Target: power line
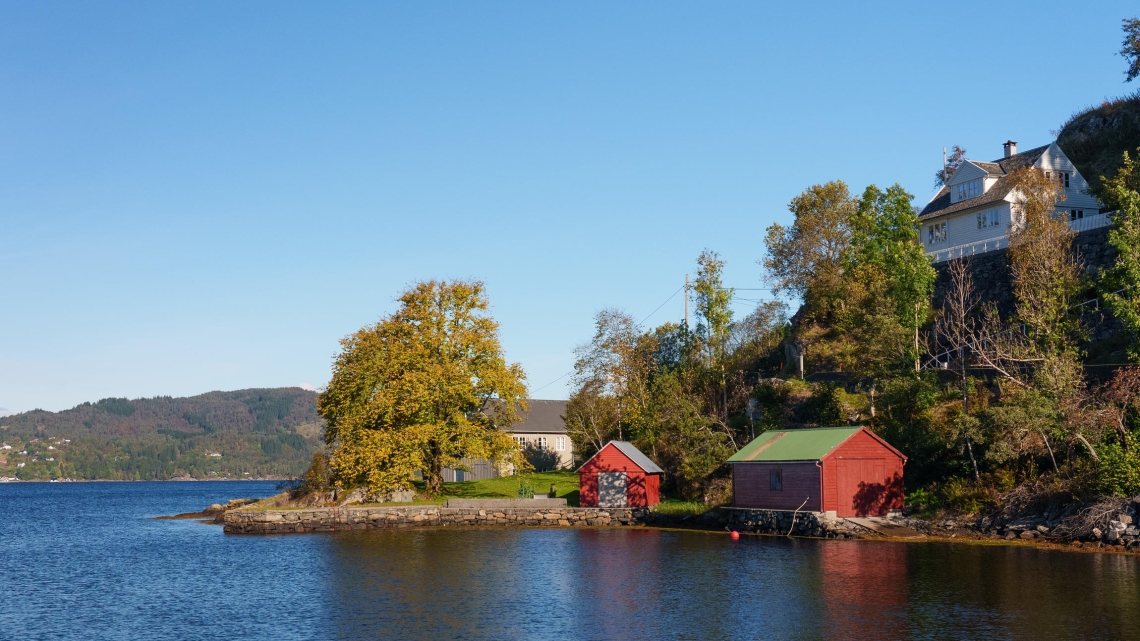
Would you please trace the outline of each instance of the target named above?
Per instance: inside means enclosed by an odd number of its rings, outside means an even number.
[[[573,374],[573,369],[543,386],[533,390],[531,390],[531,394],[532,394],[548,387],[572,374]]]
[[[683,286],[672,294],[661,304],[641,321],[635,326],[639,327],[643,325],[647,320],[659,311],[679,293],[686,288]],[[573,369],[546,384],[529,392],[533,395],[535,393],[544,389],[573,374]]]
[[[683,286],[677,290],[668,298],[652,312],[641,321],[642,322],[637,323],[637,327],[641,326],[651,317],[658,311],[662,308],[669,302],[679,293],[686,288]]]

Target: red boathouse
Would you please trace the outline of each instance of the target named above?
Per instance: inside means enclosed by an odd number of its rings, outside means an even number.
[[[838,517],[881,516],[903,508],[903,467],[907,458],[880,437],[864,427],[832,427],[765,432],[727,460],[733,468],[733,506],[741,508],[835,512]]]
[[[658,504],[660,498],[660,479],[664,471],[628,441],[610,441],[579,468],[580,484],[580,507],[647,507]]]

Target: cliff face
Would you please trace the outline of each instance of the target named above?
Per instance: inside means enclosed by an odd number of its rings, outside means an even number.
[[[970,257],[970,269],[981,304],[995,303],[1002,318],[1009,318],[1014,313],[1016,302],[1013,291],[1011,271],[1007,251],[1003,249]],[[1084,346],[1090,362],[1106,361],[1123,362],[1115,359],[1122,339],[1120,323],[1103,308],[1090,307],[1081,317],[1089,333],[1089,343]],[[1099,271],[1110,267],[1116,260],[1116,250],[1108,244],[1109,226],[1079,233],[1074,240],[1073,246],[1084,263],[1086,273],[1091,279]],[[934,308],[939,309],[950,286],[949,261],[935,264],[937,275],[934,296]],[[1097,293],[1091,289],[1085,293],[1085,299],[1097,298]]]
[[[1127,151],[1135,157],[1140,146],[1140,91],[1131,95],[1112,101],[1105,101],[1100,105],[1075,114],[1061,129],[1057,137],[1057,143],[1088,181],[1092,195],[1100,196],[1101,178],[1113,175],[1122,163],[1123,152]]]

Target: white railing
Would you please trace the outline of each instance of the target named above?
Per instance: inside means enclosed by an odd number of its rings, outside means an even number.
[[[927,252],[932,258],[935,264],[949,260],[1008,248],[1009,243],[1008,236],[1003,236],[950,247],[934,249]],[[1105,213],[1091,214],[1075,220],[1070,220],[1070,228],[1079,233],[1111,225],[1111,212]]]
[[[1008,248],[1008,236],[999,237],[951,247],[942,249],[938,249],[928,252],[933,258],[934,263],[944,262],[949,260]]]
[[[1083,218],[1070,221],[1070,227],[1077,232],[1081,232],[1108,226],[1111,224],[1111,216],[1109,212],[1106,213],[1092,214],[1087,215]]]

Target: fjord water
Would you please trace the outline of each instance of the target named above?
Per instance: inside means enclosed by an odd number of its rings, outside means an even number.
[[[275,484],[261,482],[0,484],[0,639],[839,639],[1115,639],[1140,638],[1140,558],[1050,551],[1019,547],[742,537],[737,543],[722,533],[635,530],[487,529],[436,529],[269,536],[225,536],[220,527],[189,520],[152,520],[153,516],[191,511],[232,498],[274,494]]]

